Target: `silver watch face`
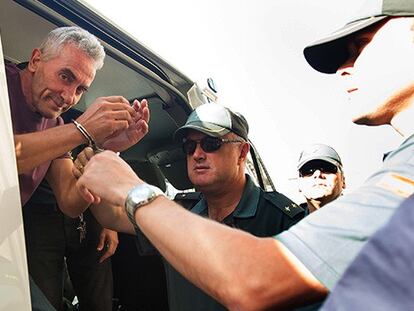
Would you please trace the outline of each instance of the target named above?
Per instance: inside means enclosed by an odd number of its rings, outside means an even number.
[[[135,187],[129,192],[127,200],[127,204],[131,204],[132,205],[136,208],[138,207],[146,204],[153,200],[157,195],[154,190],[153,188],[146,184],[142,184]]]
[[[162,195],[163,193],[161,190],[153,186],[146,184],[142,184],[137,186],[130,190],[127,197],[125,204],[125,209],[127,213],[128,217],[135,228],[137,230],[138,227],[135,220],[135,211],[140,207],[151,202],[153,200],[159,195]]]

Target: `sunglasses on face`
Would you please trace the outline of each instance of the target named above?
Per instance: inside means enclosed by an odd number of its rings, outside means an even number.
[[[239,143],[244,142],[243,140],[239,139],[235,139],[233,140],[216,137],[207,136],[199,140],[184,139],[182,146],[183,150],[185,154],[190,155],[194,154],[198,144],[200,145],[201,149],[205,152],[209,153],[214,152],[220,149],[223,144],[228,143]]]
[[[303,166],[299,171],[300,176],[302,177],[311,176],[313,175],[315,171],[319,170],[321,173],[326,174],[336,174],[338,171],[338,167],[335,165],[331,163],[324,161],[311,161]]]

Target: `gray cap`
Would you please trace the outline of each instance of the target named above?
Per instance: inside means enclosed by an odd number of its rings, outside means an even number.
[[[339,67],[345,63],[348,58],[347,40],[349,36],[355,33],[379,22],[390,16],[414,16],[414,0],[366,0],[354,18],[342,28],[327,36],[311,44],[304,49],[304,55],[308,63],[316,70],[325,73],[335,73]]]
[[[190,114],[184,126],[180,127],[174,134],[175,138],[178,139],[182,138],[189,129],[199,131],[207,135],[215,137],[220,137],[225,135],[230,132],[232,132],[247,140],[249,128],[246,119],[241,114],[232,112],[229,108],[227,108],[222,105],[214,103],[208,103],[210,104],[205,104],[198,107]]]
[[[327,145],[323,144],[314,144],[310,145],[303,150],[300,155],[297,168],[300,169],[307,163],[313,160],[322,160],[328,162],[342,168],[342,163],[340,158],[337,152],[331,147]]]

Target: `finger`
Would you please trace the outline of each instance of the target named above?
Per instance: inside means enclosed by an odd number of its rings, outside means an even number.
[[[106,251],[105,252],[101,257],[99,261],[99,263],[101,263],[110,257],[115,253],[116,247],[114,243],[107,243],[106,247]]]
[[[148,107],[148,103],[147,99],[142,99],[140,105],[141,103],[141,108],[146,107]]]
[[[76,159],[72,167],[72,171],[75,177],[79,178],[83,174],[84,170],[84,167],[80,160]]]
[[[92,193],[91,193],[94,198],[94,204],[99,204],[101,202],[101,198],[100,197],[95,195]]]
[[[121,110],[125,110],[129,112],[131,116],[135,116],[137,112],[136,111],[129,103],[130,102],[124,103],[118,102],[112,103],[114,102],[109,102],[102,104],[102,106],[105,109],[115,111]]]
[[[138,112],[140,111],[141,107],[140,101],[136,99],[133,101],[132,107]]]
[[[115,120],[126,120],[130,123],[132,123],[132,120],[136,117],[132,118],[130,113],[128,111],[124,110],[119,110],[117,111],[112,111],[108,113],[109,118]]]
[[[142,120],[141,120],[136,124],[137,128],[141,133],[145,135],[146,134],[147,134],[149,127],[148,128],[148,123]]]
[[[78,182],[77,183],[77,187],[78,191],[84,200],[90,204],[99,204],[101,200],[100,197],[94,195],[84,186]]]
[[[113,124],[113,132],[110,137],[115,136],[116,136],[115,132],[116,133],[123,130],[127,129],[129,126],[129,125],[128,121],[120,120],[115,120]]]
[[[147,121],[148,123],[149,117],[149,112],[148,103],[146,99],[143,99],[140,103],[138,100],[134,100],[133,107],[136,110],[137,114],[137,119],[143,119]]]
[[[111,254],[109,253],[108,248],[101,257],[100,256],[99,263],[105,262],[104,261],[108,258],[113,254]]]
[[[112,242],[111,241],[108,245],[108,251],[110,254],[111,257],[116,251],[118,243]]]
[[[85,156],[88,161],[92,158],[95,154],[94,150],[90,147],[85,147],[83,151]]]
[[[142,114],[141,119],[147,122],[148,124],[150,117],[150,111],[148,107],[144,107],[143,109],[142,107]]]
[[[128,100],[125,97],[121,96],[108,96],[106,97],[102,98],[108,102],[113,103],[123,103],[128,105],[129,107],[130,105],[130,104]]]
[[[102,231],[100,235],[97,247],[97,250],[100,251],[102,250],[105,244],[106,239],[106,235]]]
[[[78,155],[74,163],[77,168],[81,171],[82,171],[82,168],[87,164],[89,160],[86,155],[85,150],[78,154]]]
[[[79,179],[82,175],[82,173],[74,166],[76,165],[73,165],[72,170],[72,172],[76,179]]]

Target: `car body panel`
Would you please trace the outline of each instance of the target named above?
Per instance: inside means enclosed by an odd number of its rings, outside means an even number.
[[[30,296],[28,282],[28,274],[26,260],[26,255],[20,197],[16,162],[8,96],[2,49],[0,51],[0,117],[2,121],[0,125],[1,156],[0,167],[0,219],[1,223],[0,228],[0,310],[30,310]]]

